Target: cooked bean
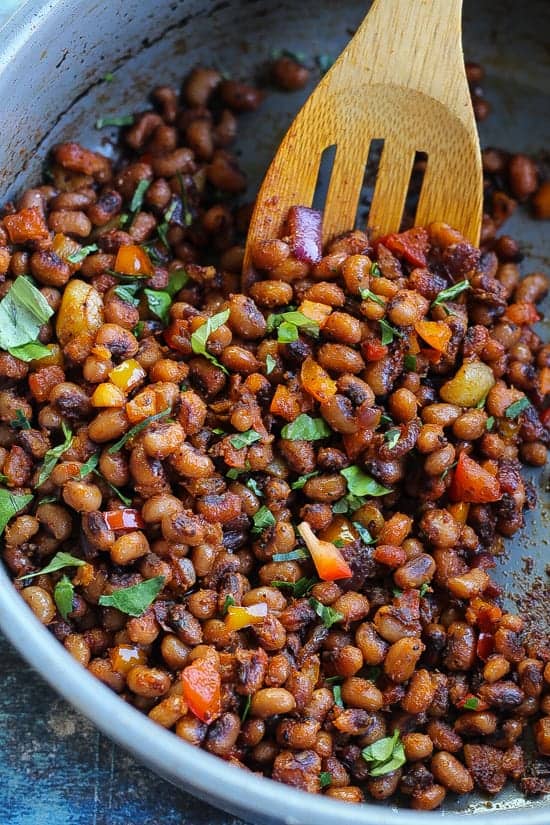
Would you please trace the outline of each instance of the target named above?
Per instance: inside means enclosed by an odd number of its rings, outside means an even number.
[[[430,768],[437,781],[450,790],[457,793],[467,793],[473,790],[474,783],[470,774],[460,761],[451,754],[444,751],[439,751],[432,759],[430,763]]]

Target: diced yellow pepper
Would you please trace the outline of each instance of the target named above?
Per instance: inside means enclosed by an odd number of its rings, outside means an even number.
[[[63,367],[64,363],[63,353],[60,346],[57,344],[46,344],[47,348],[50,350],[50,354],[41,358],[32,360],[30,363],[30,369],[33,370],[40,369],[44,367],[55,366],[59,366]]]
[[[308,318],[318,323],[321,329],[323,327],[332,311],[332,307],[319,302],[315,302],[305,299],[298,308],[299,311]]]
[[[64,260],[66,260],[69,255],[74,254],[79,251],[81,247],[79,243],[67,236],[61,233],[55,233],[52,243],[52,248],[58,256]],[[72,265],[75,269],[79,267]]]
[[[225,625],[227,630],[232,631],[236,631],[253,624],[258,624],[262,622],[267,615],[267,604],[263,602],[246,607],[232,606],[227,607],[227,613],[225,619]]]
[[[104,408],[111,407],[123,407],[126,402],[126,397],[124,392],[118,387],[110,383],[100,383],[95,389],[91,397],[91,406]]]
[[[466,523],[469,514],[470,504],[466,502],[457,502],[459,503],[450,504],[447,508],[455,520],[459,523],[463,525]]]
[[[148,387],[138,394],[126,404],[126,414],[129,421],[132,425],[140,422],[159,411],[157,408],[157,395],[155,391],[152,387]]]
[[[145,663],[147,657],[145,652],[136,645],[131,645],[122,644],[110,649],[110,655],[113,670],[118,673],[127,674],[131,668],[139,664]]]
[[[145,371],[136,359],[128,359],[117,366],[109,372],[109,379],[126,394],[139,385],[144,379],[146,375]]]

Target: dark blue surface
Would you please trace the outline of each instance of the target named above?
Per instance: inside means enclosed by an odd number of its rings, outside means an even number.
[[[244,825],[242,821],[219,811],[175,788],[138,763],[104,736],[60,698],[29,667],[0,635],[1,684],[0,689],[0,825]]]

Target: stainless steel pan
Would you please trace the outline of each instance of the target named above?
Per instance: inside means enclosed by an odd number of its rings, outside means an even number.
[[[112,0],[29,0],[3,31],[0,40],[0,198],[1,202],[36,179],[49,146],[60,139],[74,138],[107,152],[111,149],[92,126],[98,114],[127,113],[143,106],[148,92],[158,81],[178,84],[189,67],[198,62],[215,65],[234,76],[248,77],[280,47],[311,55],[337,55],[369,5],[350,0],[306,0],[301,4],[285,0]],[[46,680],[101,729],[161,775],[198,796],[253,822],[307,825],[418,825],[428,814],[369,804],[351,807],[325,798],[313,797],[230,766],[207,753],[193,748],[148,720],[85,672],[38,622],[14,590],[0,564],[0,628]],[[550,146],[550,4],[545,0],[465,0],[464,37],[467,56],[484,64],[488,74],[486,88],[494,113],[481,129],[483,144],[536,153]],[[509,544],[496,573],[508,595],[533,611],[527,597],[533,586],[544,587],[548,561],[547,523],[540,507],[527,516],[527,528]],[[260,112],[243,117],[240,144],[253,193],[281,136],[307,92],[291,95],[273,92]],[[549,825],[550,800],[525,800],[512,788],[495,803],[475,795],[446,803],[446,810],[429,816],[453,822],[466,813],[476,814],[479,825],[525,825]],[[543,268],[549,257],[548,224],[534,223],[518,213],[505,229],[522,240],[526,252],[525,271]],[[536,621],[550,629],[550,597],[538,600]],[[543,499],[543,479],[534,479]],[[532,570],[525,572],[527,555],[533,560]],[[115,73],[112,83],[102,80],[107,72]]]

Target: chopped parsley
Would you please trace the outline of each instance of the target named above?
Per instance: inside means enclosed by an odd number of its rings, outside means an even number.
[[[234,597],[230,594],[229,594],[225,596],[224,602],[222,608],[222,614],[224,617],[227,613],[229,607],[231,606],[235,606],[236,603]]]
[[[530,406],[529,400],[525,397],[524,397],[514,402],[506,408],[505,413],[505,417],[508,419],[514,419],[518,417],[522,412]]]
[[[290,582],[279,580],[272,581],[271,586],[281,589],[287,589],[292,590],[292,593],[295,598],[300,598],[308,594],[314,585],[318,583],[316,579],[303,577],[295,582]]]
[[[70,580],[65,574],[56,584],[54,590],[54,600],[59,612],[65,621],[67,619],[69,614],[72,612],[73,608],[74,586]]]
[[[276,520],[271,511],[264,505],[253,515],[253,523],[252,532],[254,535],[258,535],[268,528],[273,526],[276,522]]]
[[[80,567],[86,564],[84,560],[77,558],[66,552],[57,552],[47,566],[40,570],[20,577],[21,580],[29,579],[41,575],[46,575],[57,571],[67,567]]]
[[[363,749],[361,754],[364,760],[373,764],[369,772],[371,777],[381,776],[394,771],[398,769],[404,765],[406,761],[403,744],[400,739],[400,731],[396,729],[392,737],[386,737],[375,742]]]
[[[360,537],[362,542],[367,545],[375,544],[376,540],[370,533],[368,529],[358,522],[352,522],[353,526],[358,533]]]
[[[277,361],[269,352],[266,356],[266,375],[271,374],[277,365]]]
[[[330,436],[331,430],[327,423],[321,418],[313,418],[303,412],[293,421],[282,428],[281,433],[282,438],[292,441],[300,440],[311,441],[319,440]]]
[[[489,416],[486,421],[485,426],[487,431],[491,432],[493,428],[495,423],[495,417],[493,416]]]
[[[232,436],[229,440],[231,445],[236,449],[241,449],[253,444],[261,439],[261,435],[253,429],[249,429],[249,430]]]
[[[269,333],[276,329],[278,334],[278,341],[281,343],[291,343],[298,340],[300,330],[309,335],[316,338],[319,336],[320,328],[318,323],[308,317],[298,310],[292,310],[277,314],[268,315],[266,331]]]
[[[332,776],[330,772],[324,771],[319,774],[319,781],[321,789],[323,789],[330,786],[332,782]]]
[[[343,709],[344,708],[344,704],[341,693],[341,687],[339,684],[335,684],[332,689],[333,696],[335,704],[339,707]]]
[[[42,325],[46,323],[54,313],[52,309],[41,292],[36,288],[28,277],[21,275],[16,278],[8,292],[0,302],[0,348],[6,350],[16,357],[28,361],[38,357],[43,357],[45,348],[37,341]],[[27,356],[27,350],[23,347],[30,344],[38,345],[41,354],[37,356],[34,351]]]
[[[16,495],[9,490],[0,487],[0,534],[3,532],[6,526],[13,516],[28,505],[33,499],[33,494],[21,495]]]
[[[125,116],[107,116],[101,117],[96,120],[96,129],[99,130],[106,127],[121,127],[133,125],[134,121],[134,115],[127,115]],[[107,80],[107,74],[104,79]]]
[[[10,423],[10,427],[14,429],[28,430],[32,428],[31,422],[25,417],[23,410],[20,408],[16,410],[16,414],[15,418]]]
[[[387,345],[393,342],[395,336],[402,338],[405,336],[403,334],[384,319],[380,319],[379,322],[381,330],[381,341],[382,345]]]
[[[153,602],[164,586],[165,579],[162,575],[146,580],[138,584],[116,590],[110,595],[102,595],[98,601],[101,606],[113,607],[126,614],[135,617],[141,616]]]
[[[404,358],[404,365],[405,369],[412,372],[416,371],[417,367],[417,361],[416,356],[411,354],[407,354]]]
[[[393,491],[387,488],[382,485],[369,475],[367,474],[356,465],[353,465],[340,471],[341,475],[346,479],[349,492],[354,495],[359,497],[364,496],[374,496],[372,497],[382,496]]]
[[[227,309],[208,318],[191,336],[191,343],[192,351],[196,354],[202,355],[228,375],[228,371],[206,348],[206,346],[209,336],[220,327],[228,320],[231,311]]]
[[[452,300],[462,293],[470,288],[470,282],[467,280],[463,280],[439,292],[437,296],[434,300],[431,305],[433,307],[439,306],[443,304],[447,301]]]
[[[462,705],[462,709],[473,710],[477,710],[479,703],[479,699],[474,696],[466,698]]]
[[[107,450],[110,455],[111,455],[119,451],[127,442],[146,428],[150,424],[167,416],[171,413],[171,408],[169,407],[164,410],[148,417],[142,421],[135,425]]]
[[[307,480],[318,475],[320,471],[314,471],[304,475],[295,480],[291,485],[291,490],[296,490],[301,489],[306,485]]]
[[[310,598],[309,602],[318,616],[322,619],[324,626],[329,630],[332,626],[332,625],[344,619],[343,614],[326,605],[324,605],[315,598]]]
[[[90,245],[81,247],[80,249],[66,256],[66,261],[72,264],[78,264],[82,262],[87,256],[99,250],[99,248],[95,243]]]
[[[361,298],[364,300],[370,300],[378,304],[383,307],[385,307],[385,301],[381,297],[377,295],[367,288],[361,288],[360,291]]]
[[[279,562],[284,562],[296,560],[304,560],[309,558],[309,555],[306,550],[302,548],[298,548],[298,549],[285,553],[274,554],[272,557],[272,561]]]
[[[73,439],[73,435],[70,429],[66,426],[65,422],[62,422],[62,427],[64,438],[62,444],[50,449],[46,452],[42,466],[40,470],[36,486],[39,487],[46,481],[57,464],[59,459],[71,446]]]
[[[399,441],[401,434],[400,429],[396,428],[392,428],[385,432],[384,438],[387,443],[389,448],[393,450]]]

